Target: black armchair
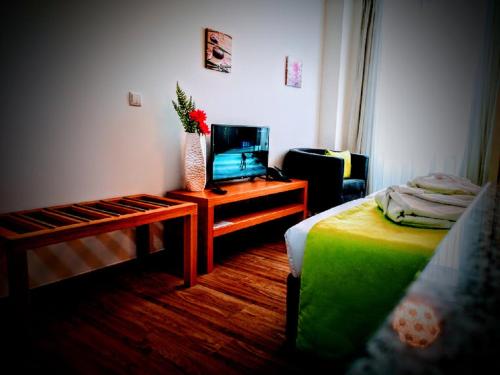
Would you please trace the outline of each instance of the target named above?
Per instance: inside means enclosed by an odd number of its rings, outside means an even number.
[[[325,149],[302,148],[296,148],[289,151],[285,156],[283,166],[284,172],[291,177],[308,180],[309,184],[308,193],[308,204],[309,210],[313,213],[320,212],[348,201],[366,196],[366,190],[369,158],[364,155],[351,153],[351,176],[347,179],[343,179],[344,169],[344,160],[340,158],[325,155]]]

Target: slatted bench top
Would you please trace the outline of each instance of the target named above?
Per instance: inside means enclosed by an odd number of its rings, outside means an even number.
[[[0,238],[5,241],[17,243],[18,247],[29,248],[37,247],[115,230],[128,228],[191,214],[196,214],[196,208],[195,204],[147,194],[138,194],[101,200],[91,201],[8,213],[0,215]]]

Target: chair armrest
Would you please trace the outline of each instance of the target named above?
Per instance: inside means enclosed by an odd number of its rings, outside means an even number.
[[[351,174],[350,178],[357,179],[361,179],[365,181],[367,180],[368,170],[369,157],[365,155],[359,154],[351,153]]]

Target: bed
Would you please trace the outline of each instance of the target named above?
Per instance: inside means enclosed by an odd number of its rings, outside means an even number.
[[[451,374],[480,372],[480,368],[488,369],[488,373],[500,373],[500,358],[498,354],[498,343],[500,339],[500,324],[498,318],[500,314],[500,188],[490,185],[485,187],[449,232],[426,267],[415,282],[411,284],[404,296],[365,345],[366,351],[351,363],[347,373],[351,375],[384,374]],[[419,313],[409,319],[416,324],[408,324],[408,318],[405,313],[408,306],[416,308]],[[436,317],[433,321],[424,316],[423,311]],[[423,324],[424,329],[417,331],[418,323]]]
[[[309,288],[319,289],[321,292],[301,298],[301,289],[305,288],[302,278],[305,251],[309,233],[327,218],[338,217],[342,218],[361,207],[365,210],[373,210],[374,193],[370,196],[346,203],[309,218],[290,228],[285,235],[290,271],[287,282],[287,342],[302,350],[312,352],[326,358],[355,358],[363,350],[364,344],[377,327],[381,324],[403,295],[407,287],[415,280],[431,258],[436,258],[434,251],[441,246],[454,246],[453,241],[442,241],[449,231],[444,230],[428,229],[432,238],[424,253],[420,253],[409,262],[405,259],[403,267],[407,267],[406,274],[395,278],[396,288],[392,285],[390,272],[401,266],[396,262],[392,267],[385,268],[385,259],[380,272],[385,280],[381,281],[374,277],[363,280],[364,271],[358,269],[363,262],[358,261],[351,264],[342,259],[342,271],[345,275],[351,273],[356,277],[340,279],[341,283],[333,276],[321,269],[321,263],[318,267],[318,272],[314,272],[315,283],[310,284]],[[371,303],[372,294],[363,294],[365,289],[376,288],[389,295],[381,306],[375,306],[374,312],[370,311],[366,323],[361,312],[370,310],[364,301]],[[352,285],[349,286],[350,280],[356,280],[355,285],[357,296],[355,301],[348,301],[350,308],[339,311],[339,305],[345,303],[341,293],[352,293]],[[453,268],[459,260],[448,255],[446,259],[438,259],[437,262]],[[405,247],[415,240],[415,228],[409,228],[411,234]],[[331,282],[339,284],[333,294],[328,289]],[[320,311],[306,310],[311,305],[321,305]],[[341,298],[325,301],[325,295],[341,296]],[[337,240],[332,240],[326,247],[336,246]],[[402,226],[392,223],[399,230]],[[334,320],[330,320],[330,315],[335,315]],[[471,206],[479,199],[480,193]],[[351,314],[354,305],[355,312]],[[370,246],[375,246],[373,241]]]

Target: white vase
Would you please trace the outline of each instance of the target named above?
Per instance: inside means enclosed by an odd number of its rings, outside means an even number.
[[[196,133],[186,133],[184,155],[184,165],[185,189],[189,191],[203,191],[206,184],[206,146],[205,137]]]

